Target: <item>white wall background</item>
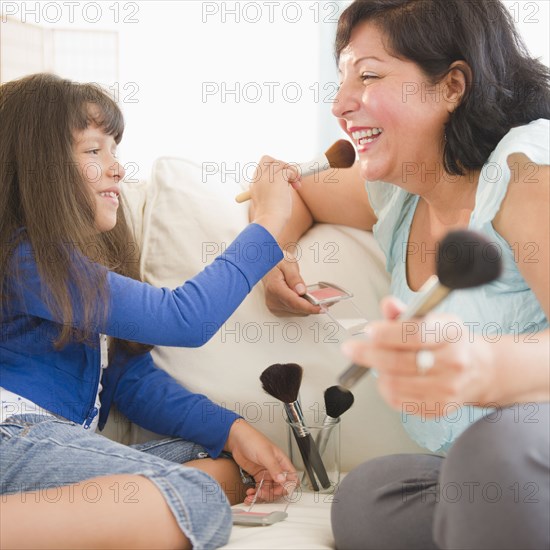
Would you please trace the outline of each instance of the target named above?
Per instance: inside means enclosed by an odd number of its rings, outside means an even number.
[[[7,16],[46,28],[95,31],[118,31],[118,81],[104,83],[117,93],[127,121],[127,128],[120,152],[125,163],[133,163],[138,172],[134,177],[147,178],[154,158],[163,155],[184,156],[199,162],[225,163],[226,170],[236,169],[241,180],[252,175],[244,166],[267,153],[291,162],[307,160],[329,145],[340,132],[329,113],[337,79],[332,54],[334,23],[348,2],[323,1],[139,1],[59,2],[0,2],[0,34]],[[550,1],[509,0],[505,2],[533,54],[550,64],[549,20]],[[96,62],[96,75],[66,59],[56,68],[64,77],[87,80],[102,79]],[[91,44],[92,51],[100,60],[102,44]]]

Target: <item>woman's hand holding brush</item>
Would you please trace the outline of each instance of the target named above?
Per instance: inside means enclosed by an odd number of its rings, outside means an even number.
[[[272,501],[286,494],[290,494],[298,483],[296,471],[290,460],[283,451],[243,419],[238,419],[232,424],[224,450],[231,452],[236,463],[244,470],[254,477],[256,482],[264,481],[259,492],[256,497],[257,501]],[[256,494],[256,488],[248,488],[245,502],[251,503]]]
[[[491,242],[483,235],[470,230],[451,230],[438,245],[436,255],[436,274],[428,278],[408,307],[399,312],[399,321],[398,330],[404,330],[403,322],[412,323],[414,319],[426,316],[453,291],[470,289],[493,282],[500,276],[502,269],[501,252],[495,243]],[[413,366],[417,369],[412,374],[425,374],[431,370],[436,359],[435,352],[428,346],[419,346],[418,341],[415,345],[413,336],[419,332],[413,328],[412,334],[407,333],[407,338],[400,337],[398,348],[405,348],[414,360]],[[363,359],[353,364],[339,376],[339,384],[348,390],[365,374],[369,371],[371,366]],[[371,323],[365,329],[369,342],[346,343],[345,352],[353,358],[358,349],[368,350],[373,343],[372,338],[375,324]],[[396,355],[394,350],[390,356],[394,365],[401,365],[402,356]],[[459,337],[470,333],[465,327],[460,327],[461,323],[457,323],[460,331]],[[443,334],[439,333],[440,340]]]
[[[502,268],[501,251],[483,235],[467,230],[450,231],[439,244],[436,256],[436,272],[422,288],[415,300],[406,308],[394,298],[383,300],[382,308],[386,321],[372,322],[366,327],[367,341],[351,341],[344,344],[343,351],[354,363],[339,377],[339,383],[348,390],[371,367],[378,371],[378,387],[381,394],[392,407],[431,418],[445,414],[447,404],[452,409],[469,404],[487,405],[495,401],[490,391],[496,386],[499,373],[492,355],[492,346],[485,338],[473,337],[469,329],[455,316],[431,313],[452,291],[469,289],[493,282],[500,276]]]
[[[367,329],[368,341],[349,341],[344,343],[343,352],[355,364],[368,365],[378,371],[377,385],[381,395],[393,408],[413,414],[421,414],[426,418],[434,418],[446,412],[452,415],[453,406],[476,403],[483,407],[491,401],[487,397],[498,376],[498,369],[486,367],[491,363],[492,344],[481,338],[473,338],[467,326],[463,325],[460,319],[453,315],[431,313],[424,318],[405,321],[398,318],[407,308],[395,297],[386,297],[380,305],[386,321],[372,321]],[[428,363],[419,358],[420,352],[432,359]]]

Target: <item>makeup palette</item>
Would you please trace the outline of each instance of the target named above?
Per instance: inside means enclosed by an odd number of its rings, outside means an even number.
[[[287,513],[282,511],[266,512],[253,512],[247,511],[241,508],[232,509],[232,522],[234,525],[255,526],[268,526],[278,522],[282,521],[288,517]]]
[[[249,526],[269,526],[284,520],[288,517],[287,509],[291,501],[297,486],[297,482],[290,482],[289,485],[292,489],[286,498],[286,503],[283,510],[277,511],[267,511],[263,512],[255,511],[253,513],[252,509],[256,504],[257,499],[263,485],[265,477],[265,472],[262,478],[258,485],[257,490],[248,509],[240,508],[232,508],[232,522],[234,525]]]
[[[306,286],[306,293],[303,297],[314,305],[320,306],[323,313],[352,336],[361,335],[365,326],[368,322],[364,315],[351,299],[354,295],[347,290],[335,284],[324,281]]]
[[[329,283],[321,281],[321,282],[311,285],[306,286],[306,293],[303,297],[315,305],[328,305],[346,299],[351,298],[353,294],[339,286]]]

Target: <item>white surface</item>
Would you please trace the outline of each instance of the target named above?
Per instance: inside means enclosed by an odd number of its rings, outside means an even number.
[[[337,495],[321,495],[308,492],[304,492],[296,496],[296,503],[293,496],[292,502],[287,509],[288,517],[283,521],[270,526],[260,527],[233,526],[230,542],[223,549],[271,549],[275,550],[288,549],[296,550],[307,549],[334,549],[334,541],[332,535],[330,523],[330,508],[333,497],[337,499]],[[252,511],[267,512],[284,509],[285,501],[271,504],[256,504]],[[240,505],[236,507],[242,508],[244,506]]]

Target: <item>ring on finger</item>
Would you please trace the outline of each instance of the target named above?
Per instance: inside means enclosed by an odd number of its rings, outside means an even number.
[[[435,362],[434,353],[429,350],[421,350],[416,353],[415,360],[418,374],[424,375],[433,368]]]

